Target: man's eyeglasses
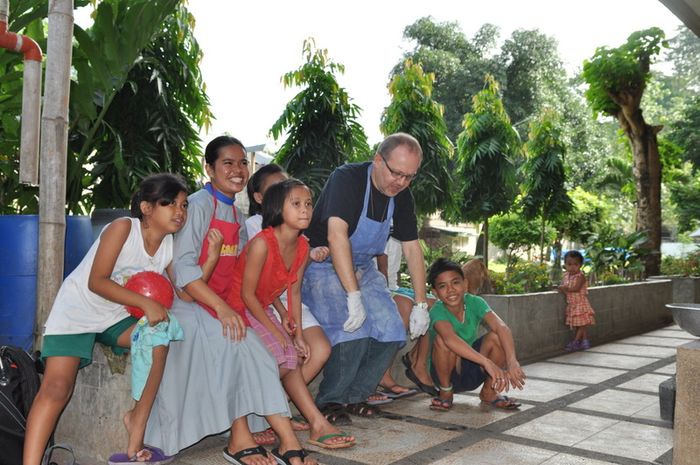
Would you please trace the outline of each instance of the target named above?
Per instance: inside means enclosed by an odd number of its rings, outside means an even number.
[[[395,170],[391,168],[387,161],[384,157],[380,155],[380,157],[384,163],[390,174],[394,179],[400,179],[405,181],[410,182],[416,178],[418,174],[417,172],[412,174],[405,174]]]

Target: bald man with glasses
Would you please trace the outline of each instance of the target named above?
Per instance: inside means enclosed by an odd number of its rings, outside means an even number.
[[[340,425],[350,423],[348,413],[370,418],[375,417],[380,410],[365,402],[374,392],[384,372],[406,340],[406,330],[388,288],[385,277],[378,271],[372,258],[383,253],[393,224],[392,236],[401,242],[415,292],[415,305],[411,312],[409,330],[412,339],[425,333],[429,323],[426,300],[424,259],[418,240],[418,230],[413,197],[408,187],[418,174],[422,158],[422,150],[417,140],[408,134],[397,133],[389,136],[381,143],[373,159],[369,162],[342,165],[331,174],[316,204],[312,221],[306,233],[312,247],[329,246],[331,253],[327,261],[311,263],[306,271],[302,287],[302,298],[322,326],[332,345],[331,355],[325,367],[316,402],[329,421]]]

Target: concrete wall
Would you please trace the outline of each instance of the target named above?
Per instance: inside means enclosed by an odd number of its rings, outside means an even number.
[[[671,322],[671,314],[665,307],[666,303],[673,302],[673,282],[669,280],[656,280],[636,283],[589,288],[589,300],[596,313],[596,324],[589,329],[589,336],[595,345],[659,328]],[[564,346],[571,338],[572,332],[565,324],[565,312],[566,304],[564,294],[553,291],[520,295],[487,295],[483,296],[490,306],[508,325],[513,333],[519,358],[523,361],[528,361],[548,357],[562,352]]]
[[[122,452],[126,445],[127,438],[122,419],[125,412],[134,406],[130,394],[130,366],[127,358],[114,356],[99,345],[94,350],[92,364],[79,372],[73,397],[62,417],[56,433],[56,440],[74,446],[80,465],[104,464],[111,453]],[[700,302],[700,278],[672,278],[629,284],[590,288],[589,299],[596,312],[597,324],[591,328],[590,335],[595,345],[659,328],[671,322],[671,316],[664,306],[668,302]],[[514,334],[518,355],[521,361],[530,361],[562,353],[564,345],[571,338],[571,332],[565,325],[565,298],[556,291],[522,295],[484,296],[488,303],[510,327]],[[392,372],[398,381],[406,383],[400,357],[396,356]],[[318,377],[310,387],[314,393],[320,381]],[[408,344],[400,353],[405,352],[413,344]]]

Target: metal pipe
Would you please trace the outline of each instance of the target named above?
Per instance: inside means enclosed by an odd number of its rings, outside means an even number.
[[[20,182],[33,185],[38,184],[39,147],[40,133],[41,81],[41,75],[42,51],[38,44],[32,39],[24,35],[16,34],[8,31],[9,11],[9,0],[0,0],[0,47],[18,53],[22,53],[24,57],[23,88],[20,149]]]

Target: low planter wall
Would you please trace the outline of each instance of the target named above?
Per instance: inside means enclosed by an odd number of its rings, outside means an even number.
[[[105,356],[102,346],[95,346],[93,364],[79,372],[74,395],[62,417],[56,435],[56,440],[74,445],[80,465],[104,464],[110,454],[125,448],[127,438],[122,420],[123,414],[134,406],[130,394],[130,366],[124,358]],[[653,280],[637,283],[589,288],[589,299],[596,312],[597,323],[588,331],[595,345],[663,327],[672,321],[670,313],[665,308],[666,302],[700,302],[700,278],[675,278]],[[554,291],[521,295],[484,295],[491,308],[512,328],[519,359],[524,362],[545,358],[562,353],[564,345],[571,337],[571,332],[565,325],[565,297]],[[392,371],[397,381],[406,383],[403,366],[397,355]],[[310,387],[313,394],[317,391],[320,375]],[[413,344],[408,344],[400,353],[405,352]]]
[[[596,313],[596,324],[589,329],[589,335],[594,345],[623,338],[663,327],[672,321],[670,312],[665,308],[665,304],[674,301],[674,281],[669,279],[660,279],[634,283],[589,288],[589,300]],[[566,304],[564,295],[555,291],[518,295],[487,295],[483,296],[490,306],[508,325],[512,330],[519,358],[523,361],[545,358],[562,352],[564,345],[572,338],[572,332],[565,324],[565,312]]]

